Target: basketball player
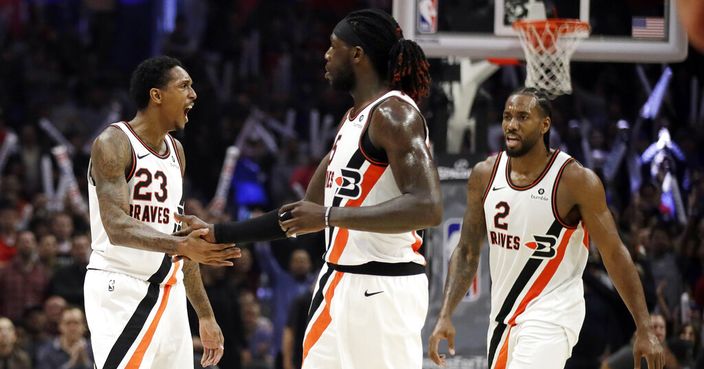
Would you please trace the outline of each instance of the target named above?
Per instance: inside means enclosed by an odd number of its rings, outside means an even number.
[[[690,43],[701,52],[704,52],[704,22],[701,21],[704,19],[704,3],[700,0],[677,0],[679,18],[687,32]]]
[[[327,248],[325,259],[327,263],[321,270],[314,294],[304,341],[303,369],[380,368],[421,369],[423,355],[420,333],[427,311],[428,291],[424,257],[417,252],[423,242],[416,230],[436,225],[441,221],[442,209],[438,175],[428,148],[428,130],[415,102],[427,94],[429,86],[428,64],[421,48],[412,41],[403,39],[401,28],[390,15],[378,10],[362,10],[351,13],[338,23],[330,38],[331,45],[325,54],[325,77],[335,89],[351,92],[355,104],[343,118],[332,148],[316,170],[303,201],[287,205],[251,221],[210,226],[217,242],[240,242],[257,238],[284,236],[282,229],[290,236],[326,230]],[[191,225],[206,226],[196,218],[183,219]],[[280,229],[276,221],[280,214],[282,219]]]
[[[201,364],[205,366],[216,364],[223,354],[223,336],[215,319],[200,277],[198,262],[217,265],[233,265],[227,259],[239,257],[240,250],[228,244],[211,244],[201,239],[209,230],[198,230],[184,237],[171,236],[178,226],[174,216],[178,211],[182,196],[182,180],[185,162],[183,146],[167,133],[184,127],[196,97],[190,76],[175,58],[157,57],[142,62],[132,74],[130,92],[139,110],[132,121],[115,123],[103,131],[94,142],[88,171],[92,248],[85,284],[85,308],[97,369],[132,368],[193,368],[193,347],[186,309],[187,296],[199,317],[200,336],[205,349]]]
[[[548,148],[549,131],[551,124],[551,106],[545,95],[533,88],[524,88],[512,94],[506,102],[502,123],[505,139],[506,150],[474,166],[469,178],[467,205],[459,243],[451,258],[442,307],[434,331],[429,340],[429,355],[436,364],[444,365],[446,360],[437,353],[440,339],[447,339],[453,355],[455,330],[451,321],[452,312],[465,295],[477,270],[481,245],[488,234],[491,283],[491,312],[488,336],[488,361],[490,369],[518,368],[555,369],[563,368],[579,335],[585,312],[582,281],[581,277],[587,261],[589,240],[588,229],[616,288],[630,310],[637,328],[634,344],[635,367],[640,368],[641,357],[646,357],[650,369],[663,368],[663,350],[651,327],[640,281],[627,250],[619,238],[614,222],[606,204],[603,186],[596,175],[576,162],[568,154]]]

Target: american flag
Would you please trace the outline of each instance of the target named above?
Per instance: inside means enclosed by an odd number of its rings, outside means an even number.
[[[665,23],[664,18],[656,17],[632,17],[632,37],[637,38],[652,38],[665,39]]]

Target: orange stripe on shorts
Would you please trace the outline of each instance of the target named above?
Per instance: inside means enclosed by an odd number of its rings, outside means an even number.
[[[182,262],[177,260],[174,264],[174,268],[172,273],[164,288],[163,298],[162,299],[156,314],[149,327],[129,361],[125,369],[138,369],[140,366],[147,349],[153,338],[154,333],[166,307],[171,288],[176,280],[176,275]]]
[[[339,272],[335,272],[335,275],[325,295],[325,305],[322,311],[311,327],[310,331],[305,336],[304,340],[303,361],[307,357],[308,353],[313,346],[319,339],[332,320],[329,312],[331,300],[333,299],[335,289],[344,273]]]

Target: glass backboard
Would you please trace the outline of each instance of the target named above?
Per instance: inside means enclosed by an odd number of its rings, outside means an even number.
[[[517,37],[511,26],[514,20],[526,18],[537,2],[544,8],[547,18],[570,18],[588,21],[592,29],[590,37],[581,42],[572,59],[579,61],[654,62],[675,62],[684,60],[687,55],[687,36],[677,18],[675,0],[425,0],[393,0],[393,14],[403,28],[405,36],[418,42],[430,57],[454,56],[476,58],[523,58],[523,52]]]

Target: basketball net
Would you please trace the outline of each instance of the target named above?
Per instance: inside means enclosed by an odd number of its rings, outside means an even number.
[[[527,74],[525,83],[526,87],[533,87],[543,90],[552,99],[564,94],[570,94],[572,91],[570,75],[570,59],[579,43],[590,35],[590,24],[579,20],[565,19],[548,19],[546,20],[521,20],[514,22],[513,27],[518,33],[526,60]]]

